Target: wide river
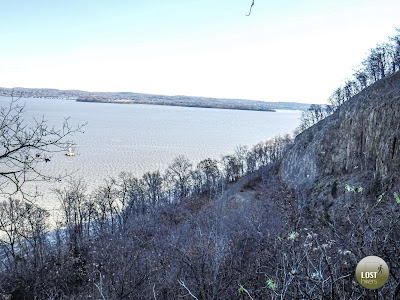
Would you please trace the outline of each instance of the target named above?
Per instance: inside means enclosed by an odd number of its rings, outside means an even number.
[[[219,159],[223,155],[232,154],[238,145],[252,146],[280,134],[290,133],[299,125],[300,111],[282,110],[275,112],[246,111],[149,105],[94,103],[77,102],[72,100],[46,99],[19,99],[20,104],[26,103],[25,118],[29,123],[35,118],[45,117],[49,123],[60,128],[65,117],[70,117],[70,124],[87,123],[83,133],[73,136],[77,156],[69,157],[61,153],[56,154],[46,166],[46,172],[52,174],[75,171],[74,178],[82,177],[92,189],[106,178],[113,177],[124,171],[140,176],[146,171],[165,170],[175,157],[182,154],[191,160],[194,165],[207,157]],[[0,106],[9,104],[10,98],[0,97]],[[47,187],[41,187],[47,189],[55,186]]]

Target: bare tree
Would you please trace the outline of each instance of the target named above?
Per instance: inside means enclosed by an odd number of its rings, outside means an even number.
[[[398,33],[398,34],[393,37],[390,38],[393,44],[390,45],[390,53],[392,66],[391,68],[392,73],[396,72],[396,71],[400,70],[400,29],[396,29]]]
[[[199,174],[201,188],[199,189],[203,192],[209,192],[210,197],[210,199],[213,192],[216,193],[218,186],[218,180],[221,176],[220,171],[218,167],[218,162],[215,160],[209,158],[200,162],[197,167],[197,170]]]
[[[347,101],[352,97],[359,92],[356,82],[352,80],[346,80],[345,84],[343,88],[345,99]]]
[[[152,205],[154,207],[160,204],[162,197],[162,191],[163,179],[159,171],[154,171],[156,172],[146,172],[143,176],[143,181],[148,200]]]
[[[312,126],[317,123],[323,119],[328,115],[327,111],[323,105],[312,104],[307,110],[302,112],[301,119],[301,123],[298,130],[302,131]]]
[[[359,90],[361,90],[367,87],[368,83],[368,76],[364,69],[360,70],[357,70],[353,76],[356,80],[357,81],[359,86]]]
[[[328,100],[328,101],[333,108],[335,109],[341,105],[345,102],[345,98],[343,89],[340,87],[333,92],[333,93]]]
[[[240,177],[241,170],[241,166],[238,158],[234,155],[227,155],[222,158],[222,162],[224,167],[225,178],[228,183],[230,182],[237,181]]]
[[[190,162],[187,158],[181,155],[182,156],[178,156],[168,168],[165,176],[169,177],[174,183],[179,195],[178,196],[180,200],[188,196],[189,190],[191,183],[192,164]]]
[[[245,168],[246,158],[249,150],[248,150],[247,146],[244,146],[240,145],[235,148],[235,154],[238,159],[240,166],[241,171],[241,175],[242,177],[245,173]]]
[[[396,29],[398,33],[394,36],[389,38],[389,42],[383,43],[376,46],[375,48],[371,49],[368,55],[362,62],[360,67],[356,70],[351,79],[347,79],[344,84],[335,90],[328,100],[333,110],[334,110],[352,97],[371,84],[400,70],[400,29]]]
[[[78,248],[80,242],[83,238],[85,221],[88,221],[87,214],[87,208],[92,207],[89,205],[87,205],[86,188],[84,182],[80,180],[81,181],[73,181],[69,182],[69,186],[62,189],[56,190],[56,195],[61,205],[62,215],[64,223],[67,229],[68,237],[70,241],[70,246],[74,248]]]
[[[16,270],[16,263],[24,257],[28,259],[28,254],[31,253],[31,260],[35,268],[43,264],[43,258],[45,239],[45,234],[47,231],[47,221],[49,213],[35,205],[30,204],[22,200],[10,197],[6,200],[0,202],[0,245],[2,261],[3,265],[6,266],[5,261]]]
[[[18,246],[22,239],[22,237],[19,233],[20,228],[24,227],[23,224],[24,222],[25,208],[21,200],[10,198],[0,203],[0,232],[2,235],[2,239],[0,240],[0,244],[3,252],[2,255],[2,261],[5,258],[10,261],[15,260],[18,253]]]
[[[70,126],[68,118],[65,119],[60,130],[48,124],[44,117],[38,119],[34,118],[32,122],[27,122],[23,117],[25,106],[20,104],[19,98],[12,96],[9,105],[1,108],[0,113],[0,194],[14,195],[18,194],[27,199],[32,199],[34,195],[25,188],[25,183],[35,181],[45,181],[60,180],[61,176],[55,176],[46,172],[45,166],[52,158],[52,154],[59,152],[63,152],[72,142],[69,138],[75,133],[81,131],[82,125],[74,127]]]

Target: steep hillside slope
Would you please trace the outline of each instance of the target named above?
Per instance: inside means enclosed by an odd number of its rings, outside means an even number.
[[[358,184],[368,187],[371,197],[393,188],[399,184],[400,156],[400,72],[393,75],[377,82],[364,90],[345,103],[332,115],[297,136],[293,147],[285,156],[280,167],[280,176],[294,189],[298,192],[303,204],[309,199],[322,199],[337,198],[337,190],[342,191],[345,184]]]

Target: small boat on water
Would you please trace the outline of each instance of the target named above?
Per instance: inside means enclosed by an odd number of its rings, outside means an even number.
[[[68,151],[65,155],[70,156],[75,156],[75,153],[72,152],[72,150],[71,146],[69,146],[69,150]]]

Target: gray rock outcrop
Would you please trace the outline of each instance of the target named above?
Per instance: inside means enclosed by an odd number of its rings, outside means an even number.
[[[335,181],[344,184],[349,181],[364,183],[369,180],[379,180],[389,189],[399,184],[400,166],[400,73],[398,72],[391,76],[379,81],[365,89],[344,104],[332,115],[321,121],[297,136],[293,146],[284,157],[281,164],[279,174],[292,188],[298,191],[320,188],[321,193],[327,186],[331,187]]]

